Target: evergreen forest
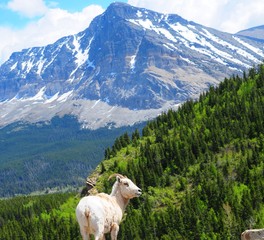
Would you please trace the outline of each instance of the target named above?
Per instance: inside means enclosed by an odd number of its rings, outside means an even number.
[[[142,124],[131,126],[116,128],[110,126],[94,130],[87,129],[83,129],[77,118],[69,115],[61,117],[56,116],[48,122],[39,122],[35,124],[24,122],[14,123],[0,129],[0,197],[10,197],[16,194],[29,194],[36,191],[47,192],[64,189],[73,189],[78,187],[83,184],[85,178],[100,162],[104,155],[104,150],[107,146],[112,145],[116,138],[125,131],[131,133],[137,128],[142,128]]]
[[[147,123],[140,133],[137,129],[131,134],[125,133],[116,139],[112,147],[108,147],[105,151],[103,160],[89,177],[97,180],[95,188],[100,192],[110,192],[114,180],[108,181],[108,176],[116,172],[127,176],[131,179],[143,190],[143,194],[140,198],[132,199],[121,224],[118,239],[127,240],[131,239],[164,240],[239,240],[241,232],[248,228],[264,228],[264,91],[264,64],[251,69],[242,76],[234,76],[221,82],[218,87],[212,87],[205,93],[201,94],[197,101],[191,100],[186,102],[176,111],[171,110],[162,114],[154,120]],[[64,193],[39,196],[28,196],[0,200],[0,239],[50,239],[81,239],[73,211],[80,197],[73,193]]]

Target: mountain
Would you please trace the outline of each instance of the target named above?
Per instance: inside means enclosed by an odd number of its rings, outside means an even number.
[[[207,92],[202,94],[197,101],[187,101],[176,111],[168,111],[146,125],[143,130],[141,136],[135,133],[129,139],[124,135],[116,139],[110,155],[103,161],[89,177],[96,181],[95,188],[100,192],[110,193],[114,180],[107,180],[114,171],[126,175],[142,188],[143,196],[131,200],[126,210],[126,214],[120,225],[118,239],[123,240],[139,239],[164,240],[181,240],[214,239],[237,240],[245,229],[252,228],[263,228],[264,222],[264,180],[263,176],[264,152],[264,64],[249,71],[248,75],[226,79],[218,87],[212,88]],[[10,240],[15,239],[66,239],[77,240],[81,237],[78,225],[74,215],[76,206],[79,199],[77,194],[53,194],[0,200],[0,239]]]
[[[239,35],[221,32],[184,19],[175,14],[167,15],[145,9],[133,7],[124,3],[112,3],[104,13],[94,19],[88,28],[77,34],[61,38],[53,44],[41,47],[34,47],[13,53],[9,59],[0,68],[0,104],[1,110],[0,127],[19,120],[32,122],[47,121],[53,117],[68,114],[76,116],[83,126],[93,129],[112,124],[116,127],[150,119],[162,112],[177,106],[188,99],[198,97],[200,93],[206,90],[212,85],[218,85],[225,77],[242,73],[250,67],[261,62],[264,57],[263,42]]]
[[[251,38],[256,40],[257,39],[264,41],[264,25],[260,25],[262,26],[259,26],[251,28],[244,30],[238,32],[237,35],[244,36]]]

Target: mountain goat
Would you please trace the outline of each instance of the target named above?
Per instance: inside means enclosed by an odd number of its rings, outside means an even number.
[[[104,234],[111,232],[111,239],[116,240],[117,238],[120,223],[126,207],[129,202],[129,200],[135,197],[138,197],[142,194],[141,189],[136,186],[131,180],[126,177],[119,174],[113,174],[108,178],[116,177],[116,181],[112,187],[112,191],[110,195],[104,193],[100,193],[96,195],[92,196],[87,196],[82,198],[77,206],[76,211],[76,215],[80,228],[80,230],[83,240],[89,240],[90,234],[94,235],[95,240],[105,240]]]

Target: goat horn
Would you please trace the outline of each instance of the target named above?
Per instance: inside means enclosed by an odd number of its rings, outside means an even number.
[[[86,184],[87,184],[94,187],[96,183],[94,183],[96,182],[91,179],[87,179]]]
[[[110,175],[108,179],[109,181],[112,177],[116,177],[117,176],[121,178],[126,178],[122,175],[117,173],[113,173],[115,174]]]

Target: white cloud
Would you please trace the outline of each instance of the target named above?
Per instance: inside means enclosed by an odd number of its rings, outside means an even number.
[[[16,36],[15,32],[10,29],[6,27],[0,27],[0,34],[1,38],[0,39],[0,63],[8,58],[11,52],[13,52],[13,48],[14,49],[17,42],[16,40]],[[9,44],[12,43],[14,44]]]
[[[264,7],[263,0],[255,0],[253,1],[249,0],[239,1],[237,0],[233,2],[235,2],[235,6],[231,9],[229,9],[228,14],[226,18],[222,20],[221,24],[219,25],[221,29],[227,29],[227,31],[237,32],[248,28],[257,26],[262,25],[264,24],[263,16],[264,14]]]
[[[23,16],[31,18],[45,14],[45,13],[48,9],[43,0],[13,0],[8,2],[7,7],[13,11],[18,13],[22,15]]]
[[[95,5],[90,5],[82,10],[81,12],[69,13],[68,11],[57,8],[49,9],[45,12],[44,16],[37,21],[29,24],[24,28],[20,30],[16,30],[6,27],[0,27],[0,64],[7,60],[10,56],[12,52],[19,51],[25,48],[28,48],[34,46],[44,46],[54,42],[60,38],[69,35],[77,33],[83,30],[88,27],[92,19],[96,16],[102,13],[104,10],[101,6]]]
[[[187,0],[140,0],[128,0],[128,3],[135,6],[151,9],[155,11],[166,13],[172,13],[177,14],[186,19],[192,21],[199,23],[206,26],[215,28],[219,30],[234,33],[244,29],[264,24],[263,18],[264,12],[264,7],[263,0],[220,0]]]

